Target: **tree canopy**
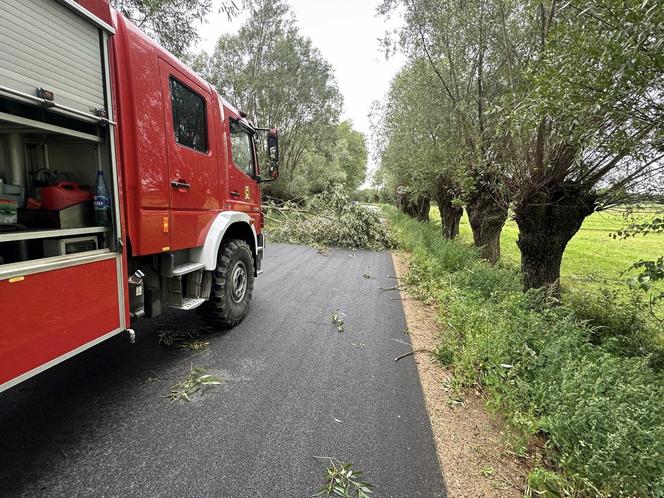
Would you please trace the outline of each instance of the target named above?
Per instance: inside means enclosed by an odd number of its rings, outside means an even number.
[[[353,189],[363,181],[366,164],[366,149],[362,135],[352,129],[350,122],[338,122],[344,104],[330,65],[308,39],[300,34],[292,12],[284,1],[255,0],[247,3],[249,15],[237,34],[224,35],[220,37],[212,54],[198,54],[193,66],[230,101],[261,126],[278,128],[281,136],[281,179],[267,187],[269,194],[287,198],[323,190],[332,183],[342,183]]]
[[[235,0],[111,0],[111,5],[117,9],[126,17],[171,52],[178,57],[185,57],[189,48],[200,39],[197,29],[199,24],[205,20],[206,16],[216,9],[227,14],[229,18],[233,17],[239,10]]]
[[[405,178],[412,186],[430,184],[434,196],[436,177],[467,207],[476,245],[482,249],[489,239],[496,243],[509,206],[518,225],[525,288],[557,285],[565,245],[578,230],[585,217],[595,211],[652,197],[661,189],[664,166],[664,76],[664,8],[655,0],[590,0],[582,4],[574,2],[515,0],[471,0],[461,3],[444,0],[385,0],[379,10],[385,14],[396,11],[404,14],[404,27],[391,42],[406,54],[410,63],[394,81],[384,104],[385,143],[380,146],[383,172],[388,184]],[[411,131],[423,129],[422,123],[433,123],[438,150],[435,157],[406,152],[421,138]],[[413,138],[412,144],[393,131],[396,115],[399,127]],[[495,251],[485,252],[487,259],[495,258]],[[491,226],[492,237],[481,236]],[[449,197],[438,202],[449,205]]]

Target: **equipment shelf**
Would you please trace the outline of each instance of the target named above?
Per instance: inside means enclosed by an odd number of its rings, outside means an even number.
[[[20,231],[5,233],[0,233],[0,242],[7,242],[34,239],[39,239],[57,237],[64,237],[76,235],[80,235],[110,232],[110,228],[97,226],[99,227],[89,227],[65,229],[48,229],[28,231]]]

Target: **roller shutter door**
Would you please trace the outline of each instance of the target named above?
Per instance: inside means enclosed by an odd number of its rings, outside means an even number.
[[[55,0],[1,0],[0,5],[0,85],[32,95],[41,87],[54,92],[56,103],[86,112],[91,109],[104,108],[102,68],[99,28]]]

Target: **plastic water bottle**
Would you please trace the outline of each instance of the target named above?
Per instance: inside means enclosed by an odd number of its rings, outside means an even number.
[[[94,199],[94,205],[95,221],[98,226],[111,227],[111,205],[109,192],[104,179],[102,170],[100,168],[97,172],[96,183],[96,187]]]

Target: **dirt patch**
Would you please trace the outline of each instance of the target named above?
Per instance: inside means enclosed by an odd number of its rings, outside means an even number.
[[[488,413],[481,393],[471,391],[463,393],[462,399],[450,386],[451,372],[426,353],[417,353],[415,358],[434,435],[439,460],[447,487],[449,497],[522,497],[528,471],[526,464],[510,452],[505,440],[506,426],[499,416]],[[438,314],[435,308],[412,298],[401,285],[401,295],[413,348],[433,350],[439,345],[441,326],[437,319]],[[397,276],[400,280],[408,271],[409,254],[396,251],[392,256]]]

